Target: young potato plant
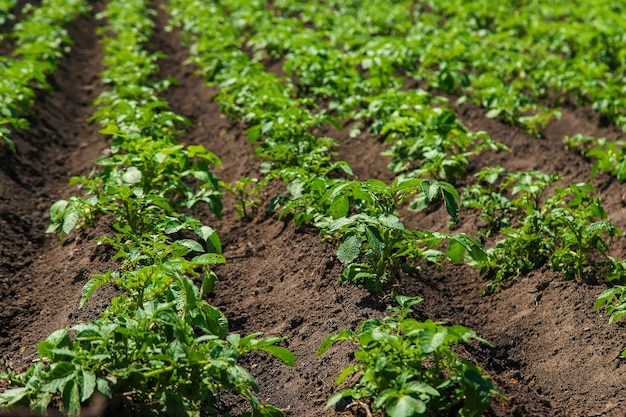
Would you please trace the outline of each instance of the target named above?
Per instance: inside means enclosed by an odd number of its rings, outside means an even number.
[[[292,211],[297,225],[311,221],[323,234],[339,244],[337,256],[345,267],[338,281],[363,285],[372,292],[381,292],[383,284],[395,282],[398,269],[414,270],[420,261],[425,260],[442,265],[442,261],[446,256],[456,262],[462,262],[466,251],[470,259],[485,261],[484,247],[474,238],[463,234],[450,235],[426,231],[407,230],[398,217],[398,206],[408,198],[419,193],[427,203],[441,197],[451,218],[458,217],[457,192],[450,184],[417,179],[397,180],[389,186],[379,180],[357,181],[313,177],[309,183],[305,177],[299,177],[289,184],[290,197],[280,197],[270,208],[283,204],[280,216]],[[434,249],[444,241],[449,241],[446,253]]]
[[[608,255],[609,243],[614,236],[622,235],[621,231],[607,220],[607,214],[601,204],[600,198],[593,195],[593,186],[584,183],[571,185],[564,189],[555,189],[554,194],[546,197],[544,204],[539,207],[535,206],[537,199],[527,199],[526,211],[518,221],[517,227],[509,226],[499,231],[507,237],[488,250],[489,261],[480,266],[483,272],[491,271],[496,275],[485,292],[492,292],[503,282],[523,275],[547,262],[551,269],[562,273],[569,279],[583,280],[586,274],[594,273],[609,278],[620,274],[619,264]],[[604,262],[591,261],[599,256]]]
[[[481,369],[472,362],[458,357],[454,351],[454,346],[474,340],[487,343],[472,331],[462,326],[452,326],[430,321],[421,322],[409,317],[411,307],[422,300],[418,297],[396,296],[399,307],[389,309],[395,313],[383,319],[370,319],[362,322],[356,331],[347,329],[331,336],[322,343],[316,354],[322,355],[337,342],[346,340],[355,344],[358,350],[354,354],[357,363],[343,370],[335,382],[339,385],[353,374],[361,375],[359,380],[353,387],[342,389],[331,397],[326,408],[334,407],[342,399],[352,400],[351,405],[357,404],[368,409],[381,410],[390,417],[434,416],[445,415],[480,416],[488,407],[492,396],[501,395],[492,380],[483,374]]]
[[[236,212],[240,218],[249,220],[257,211],[260,203],[259,197],[264,187],[267,183],[269,177],[259,183],[258,179],[242,176],[240,180],[230,183],[220,182],[220,187],[225,190],[231,193],[238,201],[235,205]]]
[[[480,181],[470,185],[464,190],[463,199],[463,207],[480,210],[479,218],[487,222],[486,230],[478,232],[487,238],[497,233],[504,228],[510,225],[512,219],[525,213],[529,214],[539,210],[543,196],[548,186],[562,179],[559,175],[549,175],[535,170],[514,173],[508,172],[503,167],[485,167],[474,176]]]
[[[465,167],[469,158],[488,148],[506,150],[505,146],[493,140],[484,132],[469,132],[457,117],[445,99],[434,97],[422,90],[400,91],[391,89],[367,99],[368,103],[366,108],[356,113],[354,118],[371,122],[370,133],[380,137],[392,146],[382,154],[393,158],[388,166],[393,172],[404,177],[424,177],[451,181],[457,178],[464,178],[467,174]],[[353,133],[358,134],[360,129],[358,124]]]
[[[227,335],[228,325],[226,319],[220,311],[199,298],[196,288],[188,278],[182,277],[169,287],[165,297],[139,304],[130,303],[123,295],[114,299],[102,318],[54,332],[38,346],[40,358],[21,374],[12,373],[0,376],[15,387],[0,393],[0,410],[25,405],[35,412],[45,413],[48,406],[57,406],[71,417],[80,416],[81,406],[87,405],[98,395],[108,398],[110,409],[122,409],[138,415],[153,416],[161,415],[180,416],[218,415],[222,413],[220,398],[221,392],[227,390],[238,395],[251,406],[252,412],[244,414],[251,416],[281,416],[280,410],[262,403],[255,395],[259,388],[253,377],[237,363],[241,356],[252,351],[265,350],[292,367],[295,361],[291,351],[276,345],[284,339],[276,337],[262,338],[258,332],[245,337],[236,334]]]

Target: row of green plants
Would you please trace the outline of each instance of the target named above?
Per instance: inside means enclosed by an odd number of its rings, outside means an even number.
[[[311,97],[327,101],[325,107],[334,117],[357,120],[350,129],[351,136],[356,137],[365,129],[391,146],[383,155],[392,157],[389,168],[401,177],[423,177],[451,181],[465,177],[469,158],[486,149],[507,149],[504,145],[494,141],[484,132],[470,132],[460,121],[447,100],[442,97],[435,97],[422,90],[402,90],[403,79],[396,76],[398,64],[363,42],[365,38],[378,37],[382,45],[388,45],[391,36],[387,27],[397,16],[399,20],[406,5],[395,5],[383,21],[375,25],[371,20],[381,16],[382,5],[372,5],[350,16],[348,26],[368,29],[348,31],[345,20],[334,26],[318,30],[308,29],[306,16],[292,17],[270,11],[262,1],[228,0],[220,3],[233,12],[229,16],[242,42],[252,48],[255,61],[284,59],[283,70],[296,80],[295,88],[299,97]],[[332,4],[316,12],[317,17],[335,13]],[[378,14],[369,11],[376,8]]]
[[[487,251],[487,262],[478,265],[483,272],[493,276],[486,292],[492,292],[502,284],[547,264],[552,270],[560,272],[567,278],[582,281],[591,276],[621,283],[626,281],[622,261],[610,256],[610,244],[615,236],[620,236],[624,233],[611,223],[599,197],[595,195],[593,186],[585,183],[571,184],[564,188],[559,188],[554,185],[563,179],[556,174],[548,175],[539,171],[509,172],[500,167],[487,167],[476,173],[478,182],[466,187],[462,200],[466,208],[479,211],[479,218],[486,223],[479,232],[484,237],[503,237],[495,246]]]
[[[563,140],[567,147],[571,150],[585,157],[593,160],[592,179],[599,172],[605,172],[615,177],[623,182],[626,181],[626,142],[621,140],[615,141],[609,141],[604,138],[598,138],[579,134],[572,136],[565,136]]]
[[[245,368],[238,364],[241,356],[253,351],[266,351],[292,366],[295,360],[293,353],[279,345],[283,337],[263,337],[258,333],[245,336],[229,334],[226,317],[203,299],[213,288],[216,278],[212,266],[225,262],[218,234],[192,214],[193,206],[205,202],[217,218],[221,216],[221,190],[211,168],[221,162],[215,155],[199,145],[182,146],[174,138],[185,118],[170,111],[158,94],[173,81],[156,81],[157,59],[163,55],[146,49],[154,28],[154,9],[144,0],[111,0],[99,18],[107,19],[103,34],[105,72],[101,74],[103,83],[110,88],[96,100],[98,108],[92,119],[105,127],[100,131],[111,138],[110,155],[97,160],[98,168],[88,176],[73,178],[71,182],[83,189],[83,194],[52,205],[50,232],[58,232],[61,239],[78,226],[95,224],[100,218],[111,223],[111,234],[96,239],[111,249],[119,263],[118,269],[95,275],[83,287],[80,303],[81,308],[98,287],[107,284],[114,284],[120,291],[99,319],[56,331],[38,345],[39,359],[23,373],[10,372],[1,376],[15,387],[0,394],[0,410],[22,405],[43,414],[50,405],[57,406],[70,416],[78,416],[82,407],[99,395],[108,398],[110,408],[123,407],[141,415],[195,416],[223,414],[221,395],[227,390],[249,403],[251,410],[246,416],[281,416],[281,411],[257,399],[258,384]]]
[[[503,218],[488,221],[486,233],[504,237],[478,261],[473,262],[492,279],[485,293],[492,292],[505,282],[523,275],[546,264],[552,269],[563,273],[565,277],[582,280],[591,276],[619,284],[624,281],[622,261],[609,255],[609,246],[614,236],[619,236],[623,233],[609,221],[600,201],[589,184],[578,184],[555,190],[554,194],[541,199],[544,188],[558,179],[539,172],[506,173],[506,185],[499,189],[491,183],[486,186],[477,186],[468,188],[464,207],[482,210],[486,218],[490,210]],[[231,19],[243,41],[252,47],[257,60],[285,58],[284,70],[294,77],[304,94],[332,100],[347,96],[347,102],[354,106],[356,95],[371,93],[363,101],[371,100],[369,107],[353,116],[357,119],[381,108],[381,97],[371,94],[378,87],[394,84],[398,87],[402,84],[389,76],[394,70],[367,72],[368,80],[374,80],[370,86],[364,80],[363,74],[355,70],[355,62],[351,56],[360,40],[371,39],[373,34],[388,36],[389,32],[381,26],[363,24],[358,27],[363,29],[341,30],[342,23],[353,19],[360,14],[352,9],[345,15],[336,12],[351,2],[344,2],[334,7],[322,7],[313,3],[275,2],[281,13],[271,12],[257,2],[224,2],[232,10]],[[410,101],[397,100],[398,93],[391,87],[380,95],[392,98],[392,127],[385,126],[383,117],[369,119],[371,133],[395,133],[402,137],[399,148],[412,132],[414,121],[403,115],[402,110],[412,110]],[[509,122],[523,125],[530,133],[538,135],[554,113],[551,109],[528,102],[513,106],[505,101],[499,104],[510,112],[506,117]],[[598,170],[607,171],[621,179],[623,145],[619,142],[599,141],[588,151],[587,156],[595,158],[594,173]],[[598,307],[605,303],[612,321],[624,311],[623,287],[619,285],[608,290],[598,298]],[[414,136],[424,140],[403,148],[426,154],[428,163],[435,165],[440,154],[432,150],[433,139],[422,132]],[[420,175],[433,176],[446,179],[458,175],[463,166],[443,156],[449,172],[430,170],[413,171]],[[433,86],[449,92],[456,92],[449,83],[462,78],[451,74],[450,70],[442,67]],[[340,257],[347,261],[358,255],[355,246],[361,245],[361,239],[351,236],[341,247]],[[387,154],[395,157],[390,167],[401,174],[410,159],[398,159],[392,148]],[[495,183],[499,168],[492,167],[479,174],[483,182],[488,178]],[[489,109],[488,118],[502,115],[496,103],[481,103]],[[456,121],[440,108],[434,108],[441,120]],[[383,66],[390,63],[360,61],[361,68],[367,70],[373,63]],[[325,30],[317,36],[304,25],[311,24]],[[511,201],[502,194],[506,192],[523,195]],[[378,36],[377,43],[388,45],[389,37]],[[329,110],[346,108],[331,102]],[[367,244],[375,247],[379,239],[371,238]],[[429,96],[419,91],[402,95]],[[374,46],[370,43],[363,50],[372,52]],[[387,85],[376,77],[385,74]],[[367,19],[372,19],[373,13],[364,13]],[[404,36],[404,30],[397,30],[398,34]],[[341,16],[334,21],[330,15]],[[358,271],[351,275],[363,277]],[[536,200],[527,197],[535,194]],[[360,235],[366,230],[362,225]],[[392,12],[386,16],[397,16]],[[410,54],[397,54],[406,57]]]
[[[560,3],[546,4],[539,2],[518,3],[513,1],[499,3],[496,7],[489,1],[467,2],[436,2],[424,1],[419,3],[419,23],[407,40],[415,49],[424,48],[420,60],[422,68],[418,71],[429,77],[447,71],[455,82],[451,83],[449,91],[463,92],[488,109],[491,116],[503,116],[511,122],[520,123],[539,135],[553,109],[564,104],[589,105],[608,119],[623,127],[624,119],[622,95],[625,44],[622,34],[626,24],[623,14],[623,6],[618,2],[606,2],[590,11],[593,2]],[[533,117],[539,122],[535,128],[527,124]]]
[[[22,9],[23,17],[14,27],[11,36],[14,43],[14,48],[11,56],[0,56],[0,144],[7,146],[15,152],[15,144],[11,137],[11,129],[28,129],[28,123],[25,118],[34,102],[38,90],[51,88],[45,77],[54,72],[71,42],[67,29],[77,16],[90,10],[86,0],[43,0],[38,7],[28,3]],[[9,13],[15,2],[4,2],[0,7],[0,23],[10,17]]]
[[[458,210],[458,194],[450,184],[413,178],[396,180],[391,186],[377,180],[359,181],[336,177],[350,175],[352,170],[345,162],[333,160],[334,140],[313,135],[310,130],[321,123],[332,123],[323,111],[312,112],[310,98],[298,95],[291,81],[267,72],[240,49],[238,30],[222,7],[195,0],[173,0],[168,3],[172,27],[181,27],[184,41],[192,52],[191,61],[197,65],[209,84],[219,86],[217,97],[226,116],[247,121],[249,138],[258,145],[255,153],[268,160],[262,167],[267,176],[261,183],[277,177],[287,183],[288,193],[274,199],[268,208],[279,211],[279,218],[291,213],[297,225],[312,224],[320,228],[322,234],[338,246],[337,255],[345,267],[339,280],[356,283],[378,291],[394,281],[399,268],[414,269],[421,260],[440,262],[446,257],[461,262],[465,257],[482,258],[484,252],[479,242],[470,236],[407,230],[399,218],[398,207],[405,199],[419,193],[422,200],[442,199],[451,216],[456,217]],[[356,400],[370,399],[373,409],[381,409],[391,416],[422,415],[454,410],[469,415],[480,415],[488,406],[496,387],[475,365],[456,356],[451,347],[460,342],[478,338],[475,334],[464,328],[429,322],[421,323],[406,317],[414,301],[399,296],[400,307],[394,309],[395,314],[384,319],[365,322],[356,332],[345,331],[329,338],[320,349],[320,355],[338,340],[351,340],[371,356],[355,353],[358,364],[344,371],[338,382],[351,373],[361,373],[359,384],[330,398],[329,408],[346,396]],[[442,241],[449,241],[445,253],[436,249]],[[437,366],[429,367],[429,361],[435,361]],[[243,9],[229,8],[235,13]]]

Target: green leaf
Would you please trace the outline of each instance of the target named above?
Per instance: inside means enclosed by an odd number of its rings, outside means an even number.
[[[337,253],[337,257],[341,262],[345,264],[349,264],[358,258],[361,249],[362,243],[362,239],[360,235],[356,234],[351,234],[347,236],[339,247]]]
[[[289,350],[285,348],[279,346],[273,345],[269,345],[271,346],[266,346],[261,348],[261,349],[271,354],[282,361],[288,366],[293,367],[296,359],[293,353]]]
[[[193,263],[201,265],[211,265],[227,263],[225,257],[221,255],[213,253],[207,253],[194,257],[192,260]]]
[[[455,196],[448,191],[443,189],[443,193],[442,191],[445,206],[448,213],[452,218],[455,222],[458,218],[459,212],[459,208]]]
[[[394,298],[401,308],[406,309],[407,309],[413,306],[422,302],[423,298],[419,296],[415,296],[413,297],[401,295],[398,295]]]
[[[83,402],[90,398],[95,390],[96,386],[96,376],[94,372],[88,369],[84,369],[78,373],[78,382],[80,387],[81,395],[80,401]]]
[[[136,184],[142,181],[142,173],[136,167],[130,166],[126,171],[121,177],[123,181],[127,184]]]
[[[385,245],[379,231],[376,227],[370,225],[366,227],[365,232],[368,243],[370,244],[372,248],[379,257],[381,257],[384,251]]]
[[[424,414],[426,410],[426,405],[424,402],[409,395],[400,395],[402,396],[395,397],[390,400],[386,407],[387,414],[391,417],[412,417],[419,414]]]
[[[388,214],[385,214],[378,217],[378,222],[379,220],[380,224],[388,228],[403,230],[405,229],[404,225],[397,216]]]
[[[458,263],[462,263],[464,259],[465,247],[457,240],[451,240],[446,250],[446,254],[453,262]]]
[[[120,129],[117,125],[113,124],[109,124],[104,128],[99,130],[99,133],[105,135],[114,135],[120,133]]]
[[[60,200],[56,202],[50,207],[50,217],[51,221],[56,222],[60,220],[62,216],[68,205],[68,201],[64,200]]]
[[[335,383],[336,385],[340,385],[346,378],[355,373],[359,371],[360,371],[361,367],[357,365],[353,365],[344,369],[338,377],[336,378]]]
[[[437,328],[433,326],[433,328],[429,328],[425,329],[419,334],[420,340],[420,345],[424,353],[430,353],[436,350],[444,342],[447,333],[447,329],[443,328],[439,331],[437,331]]]
[[[419,381],[411,381],[403,386],[403,391],[415,393],[420,394],[427,394],[431,396],[440,396],[439,392],[433,387],[425,382]]]
[[[54,367],[53,371],[49,375],[51,379],[62,379],[73,374],[76,370],[75,366],[69,362],[58,362]]]
[[[78,386],[74,380],[70,380],[65,386],[63,391],[62,398],[63,410],[68,413],[69,417],[78,417],[80,414],[80,399]]]
[[[99,392],[105,396],[105,397],[110,398],[112,397],[112,392],[111,387],[114,385],[113,382],[106,378],[98,378],[96,382],[98,392]]]
[[[79,308],[83,308],[86,303],[92,294],[100,287],[106,283],[105,279],[99,278],[95,278],[90,280],[83,286],[79,303]]]
[[[213,291],[215,284],[218,280],[217,275],[213,271],[207,270],[204,275],[201,286],[201,297],[204,297]]]
[[[193,251],[200,252],[204,252],[204,250],[202,246],[197,242],[191,239],[181,239],[174,242],[178,244],[179,244]]]
[[[353,390],[349,389],[345,390],[343,390],[338,392],[331,397],[328,401],[324,409],[328,409],[336,405],[341,399],[352,396],[353,394]]]
[[[12,388],[0,393],[0,406],[5,407],[10,407],[18,403],[23,400],[27,399],[30,393],[29,389],[25,387],[21,387],[17,388]]]
[[[328,209],[328,213],[335,219],[341,218],[347,216],[349,211],[349,198],[345,195],[340,195],[332,201],[332,203]]]
[[[492,109],[488,111],[485,116],[488,118],[495,118],[499,116],[501,114],[502,110],[503,109]]]
[[[330,336],[322,342],[320,346],[316,352],[316,355],[321,355],[325,353],[329,348],[337,342],[341,340],[349,340],[353,337],[354,333],[348,329],[343,329],[340,333],[334,334]]]
[[[66,213],[63,219],[62,230],[63,234],[67,234],[76,227],[77,224],[80,218],[80,216],[78,212],[72,210]]]

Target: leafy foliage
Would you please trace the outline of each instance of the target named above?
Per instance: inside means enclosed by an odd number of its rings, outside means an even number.
[[[16,24],[11,34],[15,41],[15,48],[12,56],[4,56],[0,58],[0,140],[9,146],[12,151],[16,151],[14,142],[11,138],[11,129],[26,129],[29,123],[23,116],[29,112],[30,107],[34,102],[36,90],[50,88],[45,76],[54,72],[59,62],[64,56],[65,48],[72,43],[66,28],[79,14],[88,12],[90,8],[85,0],[44,0],[38,8],[26,3],[21,21]],[[0,5],[0,25],[11,17],[9,13],[16,1],[2,1]]]
[[[498,167],[485,169],[476,175],[487,184],[474,184],[466,189],[464,206],[482,211],[481,218],[489,223],[485,235],[500,234],[506,236],[487,252],[489,260],[479,264],[483,272],[492,272],[494,277],[486,292],[492,292],[503,282],[523,275],[547,262],[552,270],[563,272],[566,277],[582,280],[585,274],[594,272],[610,277],[619,273],[609,254],[609,243],[614,236],[623,235],[621,231],[610,222],[598,196],[593,196],[593,187],[588,184],[573,184],[563,189],[556,188],[551,195],[544,196],[548,186],[561,179],[557,176],[549,176],[538,171],[510,173]],[[604,262],[591,261],[597,254],[604,258]],[[503,195],[504,190],[518,197],[510,199]]]
[[[322,355],[337,342],[344,340],[353,342],[359,349],[353,354],[358,363],[343,370],[335,382],[341,385],[350,375],[359,374],[361,379],[353,386],[339,391],[328,401],[327,408],[336,405],[342,398],[370,399],[374,410],[382,409],[391,417],[406,417],[422,415],[432,416],[450,413],[466,416],[480,416],[487,408],[493,395],[499,394],[496,386],[474,363],[460,358],[454,353],[453,346],[473,340],[484,341],[473,332],[461,326],[449,326],[431,321],[421,322],[407,317],[411,311],[410,307],[420,302],[421,298],[399,296],[395,298],[400,307],[391,309],[396,314],[383,318],[363,321],[356,331],[344,330],[331,336],[322,343],[317,353]]]

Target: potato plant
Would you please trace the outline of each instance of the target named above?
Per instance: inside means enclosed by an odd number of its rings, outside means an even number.
[[[465,206],[483,210],[483,218],[489,222],[487,232],[502,235],[503,239],[487,251],[489,261],[477,263],[484,273],[492,274],[493,278],[485,292],[492,292],[503,282],[522,276],[546,263],[554,270],[561,272],[568,278],[581,281],[589,273],[610,277],[618,273],[609,255],[609,244],[614,236],[619,236],[624,233],[609,221],[599,198],[593,195],[593,187],[588,184],[573,184],[564,189],[557,188],[549,195],[543,197],[548,185],[561,179],[556,176],[549,176],[540,172],[507,173],[500,168],[487,168],[479,174],[489,185],[475,185],[465,190],[470,199],[465,200]],[[505,174],[499,192],[494,190],[496,180],[501,174]],[[508,189],[513,195],[520,194],[517,198],[510,200],[499,193]],[[605,261],[591,261],[598,255]]]
[[[394,314],[383,319],[370,319],[361,323],[356,331],[347,329],[331,336],[323,342],[317,351],[318,355],[324,354],[337,342],[350,340],[358,349],[354,354],[357,363],[344,369],[336,380],[336,384],[341,384],[351,375],[356,374],[360,377],[357,383],[336,393],[327,403],[327,408],[334,406],[342,399],[347,399],[351,405],[356,405],[377,411],[382,409],[389,417],[402,417],[447,415],[480,416],[488,407],[492,397],[499,394],[497,387],[475,364],[456,355],[453,346],[475,340],[486,343],[473,332],[462,326],[450,326],[428,320],[424,322],[408,317],[412,306],[420,302],[421,298],[396,296],[399,307],[389,307]]]

